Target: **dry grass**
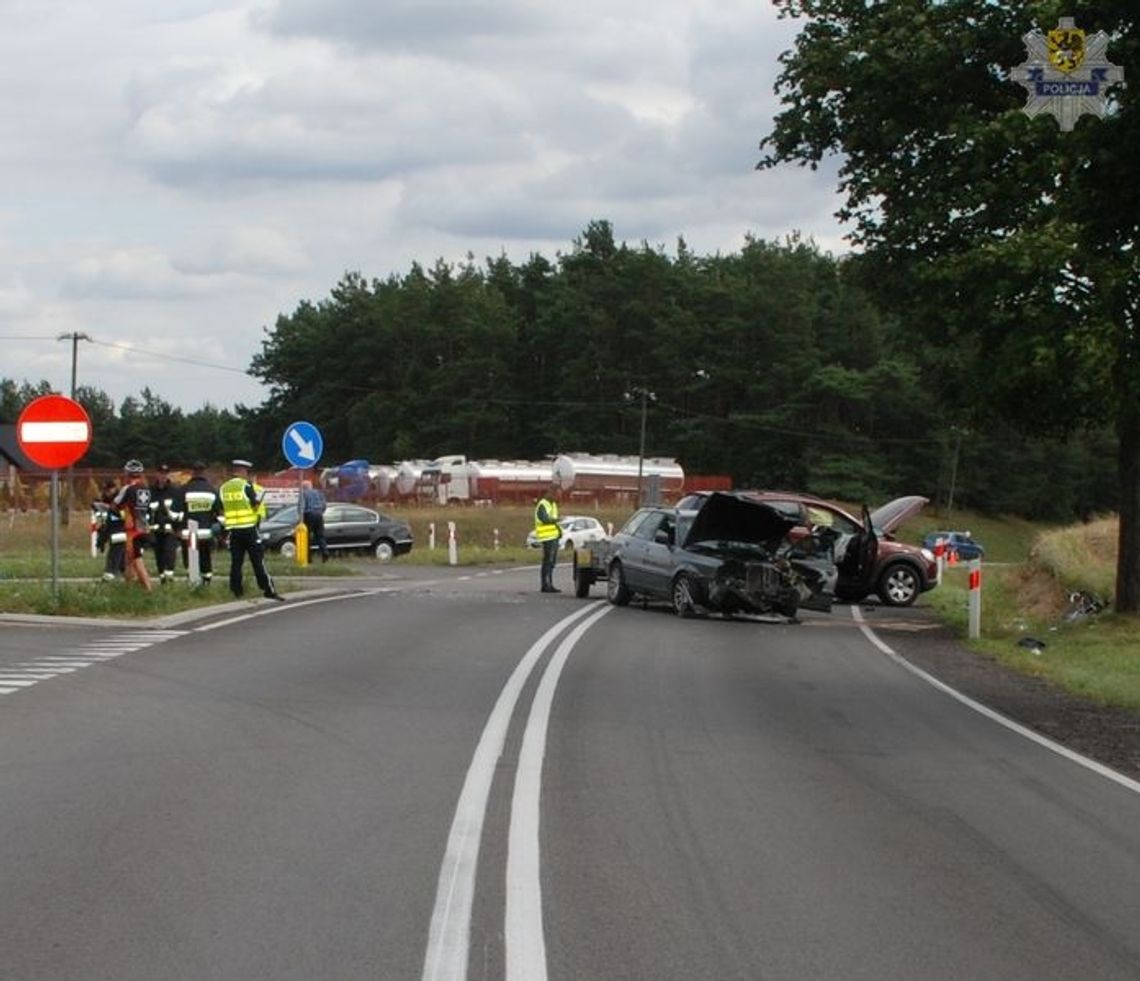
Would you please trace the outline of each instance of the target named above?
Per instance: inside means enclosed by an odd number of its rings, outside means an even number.
[[[1103,597],[1110,597],[1114,591],[1118,535],[1118,519],[1110,517],[1041,534],[1036,541],[1030,555],[1030,563],[1051,575],[1066,591],[1084,589]]]

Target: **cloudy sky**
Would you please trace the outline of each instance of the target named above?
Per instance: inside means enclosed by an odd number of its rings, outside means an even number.
[[[594,219],[609,219],[619,240],[660,245],[672,254],[679,235],[698,253],[736,251],[747,233],[775,239],[797,229],[837,254],[846,248],[835,220],[834,167],[814,174],[794,166],[761,173],[753,168],[773,113],[777,55],[791,44],[795,26],[777,19],[767,0],[493,0],[0,0],[0,103],[5,124],[0,160],[0,376],[70,388],[72,345],[59,336],[79,332],[78,379],[120,400],[147,387],[185,410],[261,403],[265,390],[243,373],[278,315],[325,297],[347,269],[382,278],[421,263],[505,254],[516,262],[536,251],[554,259]]]

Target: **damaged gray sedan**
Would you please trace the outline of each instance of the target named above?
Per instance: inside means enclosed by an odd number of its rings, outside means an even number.
[[[715,493],[706,497],[698,510],[652,507],[639,509],[610,542],[575,551],[574,576],[576,595],[586,598],[595,582],[606,580],[609,602],[625,606],[635,597],[668,601],[680,617],[711,611],[722,613],[776,614],[794,619],[801,608],[830,611],[837,576],[831,542],[823,538],[793,543],[787,537],[795,522],[771,506],[728,494]]]

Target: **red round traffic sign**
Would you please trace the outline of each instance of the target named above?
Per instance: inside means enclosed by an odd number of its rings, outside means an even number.
[[[57,469],[69,466],[81,458],[90,446],[92,433],[90,419],[86,411],[78,402],[60,395],[47,395],[35,399],[24,408],[17,420],[17,439],[21,449],[33,462],[47,469]]]

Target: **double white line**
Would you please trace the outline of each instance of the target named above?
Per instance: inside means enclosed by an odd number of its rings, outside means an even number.
[[[468,770],[452,824],[439,877],[422,977],[424,981],[465,981],[467,974],[471,915],[482,830],[493,778],[518,698],[533,669],[554,639],[575,621],[582,620],[561,642],[548,664],[534,696],[521,747],[512,803],[507,864],[505,935],[506,981],[544,981],[547,976],[541,900],[539,846],[539,812],[542,768],[548,720],[558,679],[571,650],[584,633],[612,607],[593,603],[558,622],[532,645],[508,679],[487,721]]]

